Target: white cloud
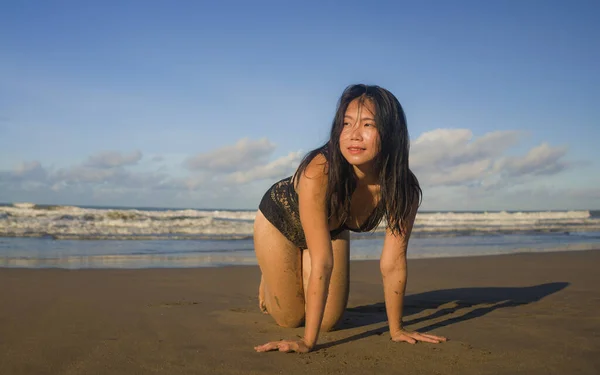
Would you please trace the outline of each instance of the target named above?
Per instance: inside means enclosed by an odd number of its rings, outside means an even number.
[[[189,158],[184,162],[184,166],[191,171],[206,170],[214,171],[218,173],[225,173],[239,171],[254,167],[267,161],[269,156],[274,151],[276,146],[267,139],[252,140],[245,138],[238,141],[235,145],[223,147],[209,152],[201,153]]]
[[[93,154],[80,163],[61,168],[45,168],[37,161],[18,164],[12,171],[0,171],[0,185],[4,191],[11,191],[14,197],[23,197],[22,191],[30,191],[35,202],[35,197],[60,196],[70,199],[75,196],[103,202],[108,201],[112,193],[115,200],[129,199],[133,201],[140,201],[142,196],[155,198],[160,196],[170,201],[187,197],[194,200],[209,201],[199,205],[218,206],[213,200],[239,202],[243,199],[254,200],[259,185],[247,186],[256,181],[277,179],[293,173],[300,161],[302,155],[298,151],[269,162],[268,157],[276,146],[266,139],[256,140],[242,139],[233,145],[186,159],[191,172],[181,174],[177,167],[177,161],[148,167],[152,164],[139,164],[142,154],[139,150],[130,153],[104,152]]]
[[[522,133],[515,131],[498,131],[488,133],[476,139],[469,129],[437,129],[432,131],[424,133],[414,141],[411,147],[411,166],[424,186],[476,185],[489,189],[511,184],[522,183],[526,181],[526,177],[545,174],[550,175],[558,173],[565,169],[569,164],[562,159],[566,154],[566,147],[553,147],[545,143],[533,148],[525,156],[504,156],[508,149],[517,144]]]
[[[532,149],[524,157],[509,157],[499,161],[495,169],[512,176],[517,176],[530,174],[534,175],[553,174],[557,173],[566,168],[568,164],[560,159],[567,154],[567,147],[552,147],[546,143],[544,143]]]
[[[54,180],[69,184],[82,183],[102,183],[114,181],[118,181],[125,177],[126,172],[122,169],[106,169],[92,168],[84,166],[76,166],[66,169],[60,169],[53,174],[52,176]]]
[[[482,160],[476,160],[460,164],[450,169],[445,173],[433,173],[430,175],[426,175],[426,181],[433,185],[447,185],[445,186],[463,184],[465,185],[481,179],[489,169],[491,163],[491,159],[484,159]]]
[[[411,164],[416,168],[438,168],[449,167],[482,159],[495,157],[501,155],[504,151],[518,142],[520,132],[516,131],[500,131],[492,132],[474,140],[471,130],[467,129],[438,129],[424,133],[415,140],[411,146]]]
[[[130,189],[151,189],[156,188],[168,182],[169,178],[167,174],[159,172],[146,172],[132,171],[122,168],[102,169],[90,168],[83,166],[76,166],[66,169],[61,169],[50,175],[52,182],[56,188],[61,186],[65,187],[70,185],[87,184],[106,187],[107,185],[114,188],[119,187]]]
[[[85,166],[93,168],[112,168],[136,164],[142,157],[142,153],[139,151],[135,151],[130,154],[123,154],[119,152],[111,151],[106,151],[93,155],[92,154],[84,164]]]
[[[45,167],[38,161],[23,162],[9,171],[0,171],[0,190],[4,200],[24,200],[47,203],[137,205],[156,206],[238,208],[255,206],[268,185],[279,179],[293,174],[303,156],[301,152],[292,152],[274,160],[268,160],[275,147],[268,139],[254,140],[243,139],[232,145],[191,157],[166,158],[162,163],[138,163],[142,152],[122,153],[97,153],[75,165],[58,169]],[[507,204],[518,207],[540,207],[544,201],[551,201],[559,206],[569,207],[570,202],[598,202],[597,189],[585,189],[564,194],[542,191],[544,183],[540,176],[546,177],[580,165],[566,160],[568,148],[543,143],[519,155],[509,154],[509,148],[518,142],[520,132],[494,132],[475,137],[469,129],[438,129],[424,134],[412,144],[411,165],[425,190],[425,208],[505,209]],[[179,168],[181,161],[186,159],[187,171]]]
[[[14,178],[22,180],[30,180],[41,181],[45,180],[47,174],[45,170],[39,161],[32,161],[30,162],[25,162],[21,163],[15,167],[13,175]]]
[[[240,184],[244,184],[253,181],[268,179],[276,179],[285,177],[292,174],[296,169],[301,161],[302,155],[300,152],[292,152],[287,155],[271,162],[265,165],[259,165],[247,170],[235,172],[225,177],[226,181]]]

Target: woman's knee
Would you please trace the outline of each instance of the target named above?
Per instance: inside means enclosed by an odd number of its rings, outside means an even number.
[[[300,312],[296,313],[292,313],[272,315],[278,325],[285,328],[296,328],[301,326],[304,322],[305,314]]]

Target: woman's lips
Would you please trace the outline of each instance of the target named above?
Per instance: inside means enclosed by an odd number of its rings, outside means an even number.
[[[357,154],[361,153],[365,151],[365,149],[358,147],[348,147],[348,149],[349,153],[353,154]]]

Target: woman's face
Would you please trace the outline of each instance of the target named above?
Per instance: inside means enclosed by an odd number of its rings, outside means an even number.
[[[349,104],[345,113],[343,128],[340,137],[340,145],[341,153],[350,164],[358,167],[363,166],[367,166],[374,160],[378,153],[380,143],[379,134],[375,120],[375,108],[371,100],[367,99],[361,101],[357,98]]]

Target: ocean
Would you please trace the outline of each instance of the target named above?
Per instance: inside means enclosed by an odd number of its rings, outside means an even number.
[[[47,268],[122,268],[207,267],[256,264],[253,248],[252,233],[255,210],[224,210],[59,206],[37,205],[25,203],[0,204],[0,267]],[[409,245],[408,257],[412,259],[441,257],[478,256],[524,252],[540,252],[600,249],[600,210],[574,210],[570,211],[430,212],[424,211],[418,213]],[[351,260],[378,259],[382,248],[385,229],[385,222],[372,233],[351,233]]]

